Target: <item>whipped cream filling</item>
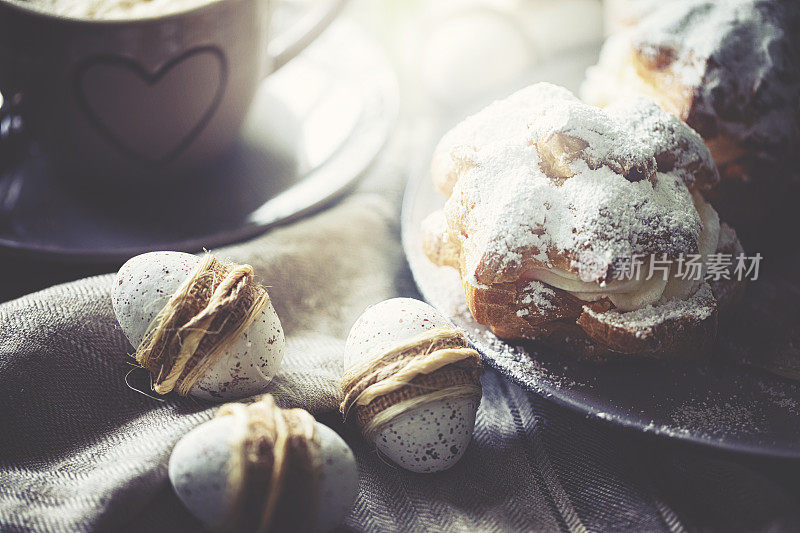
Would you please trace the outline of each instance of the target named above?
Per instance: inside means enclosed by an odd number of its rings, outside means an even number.
[[[612,280],[604,283],[582,281],[577,274],[560,269],[548,268],[534,268],[527,271],[522,277],[527,280],[539,281],[552,287],[566,291],[580,300],[589,302],[607,298],[621,311],[631,311],[673,299],[685,300],[695,292],[702,282],[705,275],[709,255],[715,253],[718,244],[720,227],[719,216],[711,205],[703,199],[699,193],[693,192],[693,200],[701,220],[702,227],[698,240],[698,248],[703,261],[700,279],[679,277],[677,262],[673,261],[669,268],[669,273],[666,277],[661,270],[656,270],[648,280],[649,261],[644,261],[639,270],[639,275],[633,279]]]

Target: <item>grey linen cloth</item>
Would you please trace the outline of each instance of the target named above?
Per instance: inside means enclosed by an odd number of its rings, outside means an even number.
[[[489,370],[483,377],[484,391],[473,440],[462,461],[449,471],[431,475],[412,474],[384,462],[337,414],[343,347],[349,328],[366,306],[397,295],[417,296],[399,243],[397,208],[404,167],[381,165],[372,184],[329,210],[246,243],[213,251],[220,257],[252,264],[268,289],[288,337],[282,370],[268,389],[285,406],[303,406],[340,433],[354,449],[360,469],[360,495],[341,528],[359,531],[640,531],[735,530],[788,531],[800,529],[797,499],[790,493],[784,464],[753,464],[691,448],[683,448],[595,423],[519,389]],[[132,349],[117,325],[109,298],[114,275],[103,275],[57,286],[0,305],[0,530],[4,532],[43,531],[201,531],[170,489],[166,467],[171,448],[186,431],[212,416],[215,406],[171,395],[160,403],[128,387],[126,381]],[[779,471],[777,479],[762,472]]]

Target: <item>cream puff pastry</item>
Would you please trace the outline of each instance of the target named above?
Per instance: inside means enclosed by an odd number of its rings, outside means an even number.
[[[734,231],[723,223],[702,194],[715,186],[720,178],[710,154],[697,133],[650,101],[637,99],[603,109],[583,103],[564,88],[538,83],[494,104],[468,118],[444,136],[435,150],[430,170],[436,186],[448,198],[443,209],[430,215],[423,223],[424,250],[432,262],[459,270],[469,309],[478,322],[489,326],[500,338],[532,338],[588,358],[601,359],[613,353],[646,355],[662,358],[692,358],[707,351],[715,335],[720,300],[714,292],[725,293],[725,306],[734,303],[741,291],[741,282],[726,280],[714,289],[705,280],[702,272],[690,279],[680,274],[683,258],[691,254],[701,258],[700,267],[722,247],[742,252]],[[643,257],[638,269],[630,268],[632,258]]]
[[[649,97],[687,123],[703,137],[720,171],[722,183],[709,197],[724,218],[744,227],[751,227],[800,185],[800,18],[800,2],[776,0],[683,0],[667,2],[631,27],[610,37],[603,47],[598,64],[588,70],[580,96],[589,103],[601,106],[636,95]]]

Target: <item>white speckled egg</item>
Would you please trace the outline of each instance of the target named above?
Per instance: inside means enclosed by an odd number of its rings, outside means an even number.
[[[280,367],[285,344],[284,334],[278,317],[271,303],[267,303],[251,326],[222,353],[219,358],[188,392],[193,396],[216,401],[243,398],[263,392]],[[194,255],[178,252],[152,252],[133,257],[124,264],[117,274],[112,293],[113,307],[119,324],[133,346],[137,347],[141,342],[149,325],[175,292],[203,259]]]
[[[439,400],[424,404],[397,417],[375,434],[373,443],[380,452],[400,466],[411,471],[425,473],[442,471],[451,467],[461,458],[471,440],[477,411],[480,402],[480,398],[458,398]],[[407,298],[394,298],[368,308],[354,324],[347,339],[345,351],[345,368],[349,368],[386,351],[413,337],[435,328],[453,328],[444,316],[431,306],[418,300]]]
[[[229,462],[236,445],[234,441],[236,419],[230,415],[205,422],[188,433],[178,442],[173,451],[169,463],[169,478],[176,493],[185,506],[211,531],[219,528],[228,515],[233,495],[227,485]],[[330,531],[340,524],[352,507],[358,491],[358,471],[352,451],[335,431],[317,422],[315,426],[315,434],[320,446],[320,462],[318,506],[316,514],[316,531]]]

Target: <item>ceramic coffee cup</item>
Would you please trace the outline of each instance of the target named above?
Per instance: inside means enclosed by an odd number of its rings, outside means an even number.
[[[345,0],[332,0],[315,8],[293,28],[271,39],[269,35],[269,0],[216,0],[189,10],[157,17],[117,20],[69,18],[34,10],[18,0],[0,0],[0,89],[5,94],[23,94],[23,116],[30,133],[59,170],[70,176],[92,178],[111,185],[138,183],[144,180],[172,179],[213,160],[229,148],[235,140],[258,85],[264,77],[282,66],[314,39],[338,13]]]

